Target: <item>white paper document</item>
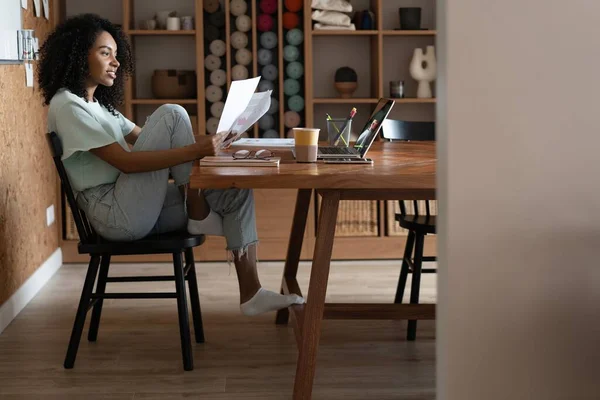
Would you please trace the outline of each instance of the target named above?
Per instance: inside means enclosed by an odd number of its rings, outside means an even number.
[[[28,0],[21,0],[21,6],[23,9],[27,9],[28,7],[27,8],[28,4]]]
[[[257,138],[259,139],[251,138],[241,138],[231,145],[234,146],[239,146],[269,148],[279,147],[282,148],[294,148],[294,139],[287,139],[282,138],[278,139],[274,138]]]
[[[219,123],[217,133],[226,132],[229,134],[223,143],[222,147],[225,148],[235,141],[265,114],[269,109],[271,101],[271,90],[264,92],[255,93],[260,77],[250,79],[234,81],[231,84],[227,98]]]
[[[36,17],[41,17],[42,15],[41,0],[34,0],[34,4],[35,14]]]
[[[44,16],[48,21],[49,19],[50,9],[49,4],[49,0],[42,0],[43,4],[44,12]]]
[[[34,82],[33,65],[30,63],[25,63],[26,81],[26,86],[28,87],[32,87],[34,86]]]

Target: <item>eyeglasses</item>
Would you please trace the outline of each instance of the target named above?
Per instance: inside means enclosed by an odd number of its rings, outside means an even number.
[[[264,149],[255,151],[243,150],[239,150],[233,153],[232,156],[235,159],[260,159],[267,160],[275,155],[270,150]]]

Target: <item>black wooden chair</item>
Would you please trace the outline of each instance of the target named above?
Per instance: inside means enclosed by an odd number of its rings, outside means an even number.
[[[431,206],[429,201],[415,201],[405,204],[405,200],[399,200],[399,206],[400,212],[395,215],[395,219],[403,229],[409,230],[405,248],[401,270],[394,302],[398,304],[402,302],[406,285],[408,274],[412,273],[410,304],[418,304],[419,300],[421,273],[437,273],[436,269],[430,269],[422,268],[422,262],[437,261],[436,257],[423,257],[425,235],[436,233],[436,216],[431,214]],[[423,122],[392,120],[385,120],[382,127],[382,138],[394,141],[400,140],[407,141],[430,141],[435,140],[435,122]],[[407,340],[415,340],[417,320],[409,320],[407,334]]]
[[[203,235],[191,235],[186,232],[180,232],[151,236],[132,242],[116,242],[104,240],[92,228],[83,211],[78,206],[61,158],[63,151],[60,139],[55,132],[50,132],[47,136],[57,170],[80,237],[78,248],[79,254],[90,254],[90,260],[63,367],[68,369],[73,368],[88,311],[93,308],[88,336],[89,341],[96,342],[103,303],[103,299],[132,299],[177,298],[180,335],[184,370],[193,370],[193,361],[186,295],[185,280],[188,280],[196,343],[204,343],[204,335],[193,251],[194,247],[201,245],[205,239]],[[159,254],[169,254],[173,254],[174,276],[142,276],[108,277],[111,255]],[[158,281],[175,281],[175,292],[117,293],[105,293],[107,282],[156,282]],[[182,253],[185,253],[185,267],[182,261]],[[96,292],[92,291],[97,277]]]

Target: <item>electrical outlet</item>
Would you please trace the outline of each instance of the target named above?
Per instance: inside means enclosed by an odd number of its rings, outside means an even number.
[[[53,204],[47,208],[46,213],[46,218],[47,226],[51,226],[54,223],[55,219],[55,215],[54,206]]]

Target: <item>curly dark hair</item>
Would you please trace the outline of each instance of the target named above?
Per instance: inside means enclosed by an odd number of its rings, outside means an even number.
[[[120,28],[114,25],[109,21],[94,14],[83,14],[70,18],[55,28],[55,29],[47,38],[40,50],[40,60],[38,66],[38,82],[46,105],[48,105],[53,96],[63,87],[87,101],[85,85],[86,80],[89,75],[88,60],[88,54],[99,34],[105,31],[113,37],[117,45],[117,59],[120,65],[117,71],[114,85],[110,87],[99,85],[94,94],[99,103],[107,108],[111,113],[115,114],[115,108],[122,103],[124,96],[124,79],[133,73],[134,65],[129,41]]]

